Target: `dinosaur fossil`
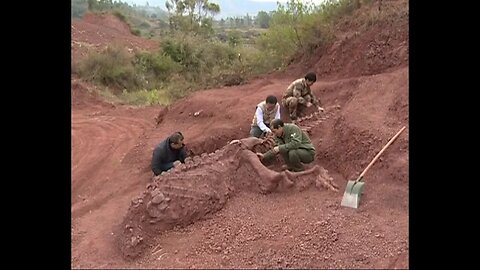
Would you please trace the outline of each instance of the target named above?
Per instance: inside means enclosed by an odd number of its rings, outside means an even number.
[[[301,190],[307,188],[313,184],[317,187],[338,191],[337,187],[325,169],[317,165],[305,171],[296,173],[285,171],[278,172],[270,169],[260,162],[255,152],[264,153],[275,146],[273,138],[269,137],[262,139],[252,137],[238,140],[234,140],[215,152],[187,158],[185,164],[181,164],[166,172],[154,177],[152,182],[148,184],[145,191],[138,197],[133,199],[121,227],[117,239],[123,257],[127,259],[134,259],[141,255],[147,248],[156,235],[175,226],[185,226],[197,220],[206,218],[211,214],[223,208],[226,202],[239,190],[247,190],[266,194],[274,191],[289,190]],[[319,112],[296,120],[296,124],[308,132],[328,117],[328,112],[321,119]]]

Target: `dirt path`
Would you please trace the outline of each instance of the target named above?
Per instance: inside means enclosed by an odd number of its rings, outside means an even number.
[[[111,225],[120,222],[121,216],[114,215],[127,204],[133,193],[138,192],[144,186],[139,184],[142,178],[142,163],[136,166],[136,160],[130,160],[127,165],[124,158],[135,146],[145,131],[153,128],[153,122],[131,114],[131,109],[122,109],[110,111],[84,110],[72,111],[72,215],[74,235],[72,242],[73,263],[78,256],[77,251],[85,248],[100,259],[111,257],[103,252],[114,249],[110,247],[105,248],[108,242],[109,229]],[[92,266],[96,265],[94,258]],[[141,113],[148,113],[151,109]],[[93,231],[87,228],[96,228]]]

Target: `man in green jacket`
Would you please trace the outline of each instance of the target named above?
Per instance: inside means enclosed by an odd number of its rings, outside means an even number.
[[[275,135],[276,146],[264,154],[256,153],[261,160],[269,161],[273,159],[276,154],[280,153],[286,162],[288,170],[296,172],[303,171],[304,167],[302,163],[309,163],[313,162],[315,155],[315,149],[308,135],[295,124],[284,124],[281,119],[275,119],[270,123],[270,128]]]

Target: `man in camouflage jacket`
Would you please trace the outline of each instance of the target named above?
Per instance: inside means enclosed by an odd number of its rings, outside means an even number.
[[[316,74],[312,72],[308,72],[303,79],[301,78],[296,80],[291,83],[284,94],[282,98],[282,105],[287,109],[288,109],[291,120],[297,119],[299,106],[311,107],[311,105],[315,105],[319,111],[323,111],[323,107],[320,107],[320,103],[311,90],[310,87],[316,80]]]

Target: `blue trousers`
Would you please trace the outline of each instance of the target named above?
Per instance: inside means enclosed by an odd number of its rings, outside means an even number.
[[[250,135],[251,137],[255,137],[259,138],[263,136],[261,135],[265,135],[261,129],[257,126],[252,126],[250,131]],[[271,125],[268,124],[264,124],[268,127]]]

